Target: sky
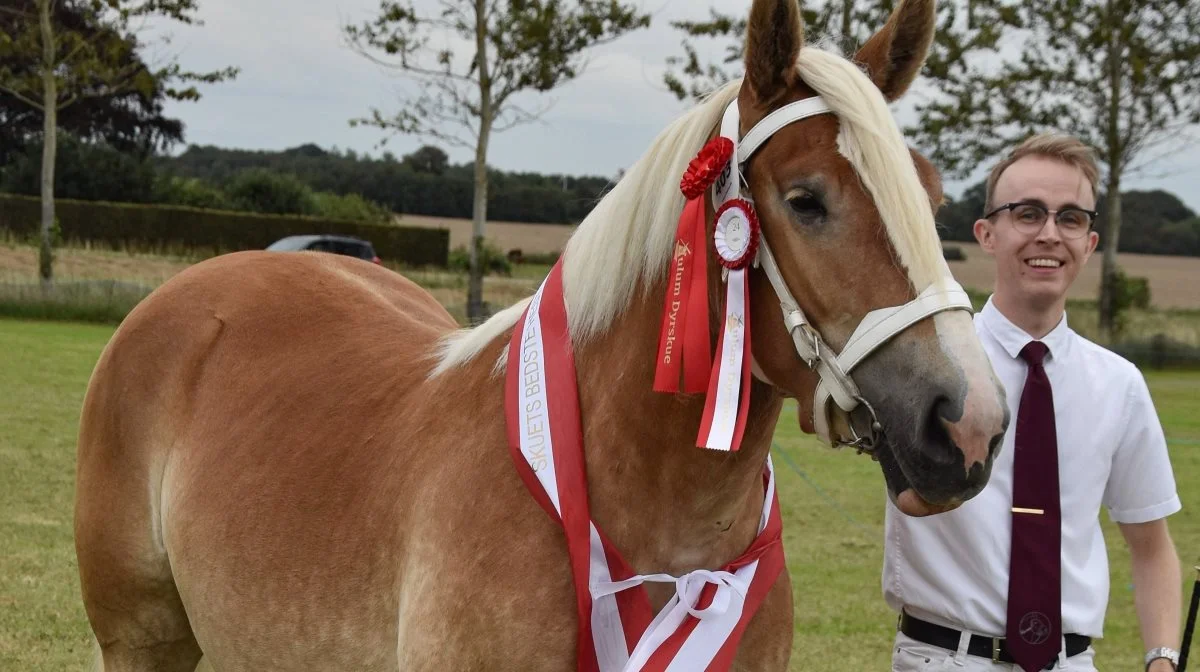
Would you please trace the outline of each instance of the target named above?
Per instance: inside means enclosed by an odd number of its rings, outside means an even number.
[[[426,144],[439,144],[455,163],[473,160],[473,150],[445,145],[424,137],[394,135],[371,127],[351,128],[349,120],[370,115],[372,108],[394,114],[415,90],[410,81],[364,58],[344,44],[340,26],[369,20],[377,12],[378,0],[199,0],[200,27],[155,22],[147,26],[146,38],[171,38],[168,44],[155,43],[148,55],[152,61],[174,56],[185,70],[205,71],[234,66],[241,69],[235,81],[201,86],[201,101],[168,103],[166,113],[185,122],[185,143],[244,149],[280,150],[307,143],[377,155],[386,149],[399,157]],[[540,119],[493,136],[487,162],[496,169],[554,174],[613,176],[636,161],[658,133],[690,104],[676,99],[662,83],[668,57],[682,55],[681,33],[669,25],[672,20],[707,18],[709,6],[731,13],[747,12],[750,0],[633,0],[644,11],[652,14],[651,26],[589,51],[582,75],[548,94],[522,98],[522,104],[531,108],[550,107]],[[1200,213],[1200,148],[1176,154],[1157,166],[1154,174],[1124,180],[1123,189],[1166,189]],[[946,182],[946,193],[957,197],[965,187],[984,178],[989,166],[982,166],[970,179]],[[901,126],[913,119],[910,106],[900,102],[894,111]],[[413,0],[416,7],[437,6],[437,0]],[[722,45],[713,44],[707,53],[716,55]]]

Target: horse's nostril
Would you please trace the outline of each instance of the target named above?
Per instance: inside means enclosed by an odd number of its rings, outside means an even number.
[[[950,404],[948,398],[943,395],[938,395],[932,402],[926,418],[925,425],[924,439],[927,445],[937,445],[952,444],[953,440],[948,431],[947,424],[950,420],[946,416]]]
[[[1005,433],[1002,431],[992,437],[989,443],[989,457],[994,459],[995,458],[1002,443]]]

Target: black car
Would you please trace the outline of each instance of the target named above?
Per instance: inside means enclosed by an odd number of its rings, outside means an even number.
[[[381,264],[381,260],[377,255],[372,244],[368,241],[351,236],[335,235],[297,235],[283,238],[273,243],[265,249],[269,251],[319,251],[355,257],[377,264]]]

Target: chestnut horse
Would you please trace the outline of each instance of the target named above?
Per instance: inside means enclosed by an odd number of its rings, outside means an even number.
[[[108,672],[193,670],[201,659],[215,670],[575,670],[580,621],[563,527],[541,509],[514,467],[507,441],[504,382],[510,336],[528,305],[526,300],[465,331],[428,293],[399,275],[359,260],[322,254],[243,252],[198,263],[164,284],[128,316],[104,351],[88,387],[79,437],[75,534],[84,605]],[[912,84],[933,36],[934,0],[906,0],[852,60],[804,45],[796,0],[755,0],[749,14],[744,78],[721,89],[670,125],[582,224],[563,252],[562,278],[577,384],[591,517],[636,572],[678,575],[724,566],[758,535],[771,438],[786,398],[798,400],[801,427],[813,433],[820,362],[800,356],[777,289],[762,264],[749,269],[753,379],[744,438],[736,453],[696,447],[705,396],[652,391],[664,295],[681,207],[680,176],[735,104],[742,134],[787,104],[820,95],[832,111],[778,127],[747,163],[741,192],[754,202],[780,278],[810,323],[798,332],[827,352],[840,352],[871,312],[907,304],[949,278],[931,212],[942,197],[937,173],[925,159],[908,150],[886,106]],[[995,447],[1007,424],[1003,393],[978,342],[968,310],[944,310],[894,333],[852,371],[862,403],[850,413],[832,413],[831,440],[849,442],[876,423],[874,450],[889,496],[910,516],[952,509],[985,487]],[[793,634],[792,592],[785,570],[773,582],[742,634],[733,669],[786,670]],[[708,268],[713,346],[724,297],[719,265]],[[671,584],[646,585],[655,611],[676,594]],[[713,204],[707,203],[710,259]]]

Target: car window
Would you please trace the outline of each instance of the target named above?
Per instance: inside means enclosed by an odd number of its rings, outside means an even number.
[[[286,238],[275,242],[270,245],[266,249],[270,251],[294,251],[306,248],[305,239],[301,238]]]

